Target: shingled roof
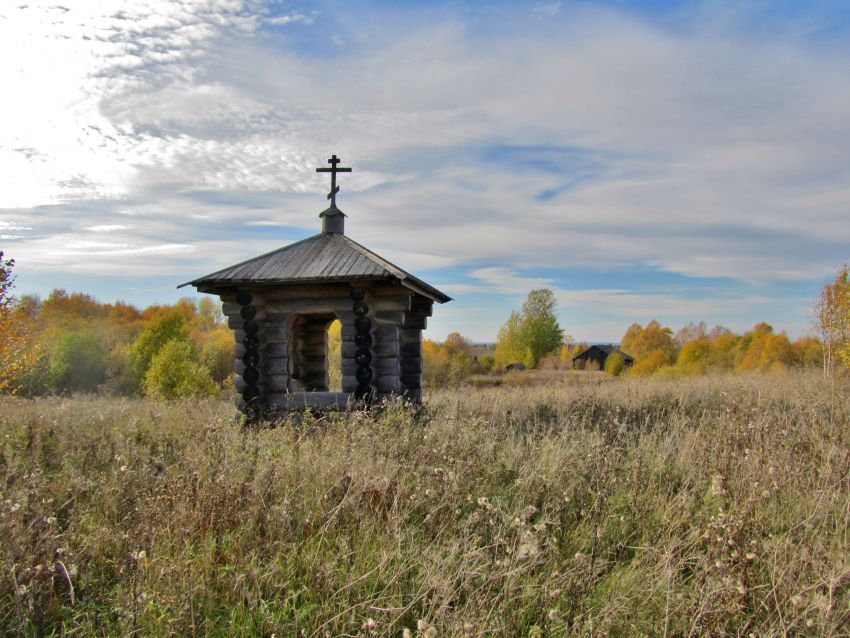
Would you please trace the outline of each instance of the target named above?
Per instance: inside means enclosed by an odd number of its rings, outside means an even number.
[[[394,280],[413,291],[440,303],[451,301],[450,297],[340,233],[322,233],[288,245],[273,251],[182,284],[178,287],[192,285],[199,289],[222,286],[319,283],[349,281],[353,279],[370,280]]]

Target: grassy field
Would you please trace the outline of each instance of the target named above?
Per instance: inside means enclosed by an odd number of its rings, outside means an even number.
[[[836,636],[850,633],[850,383],[829,384],[811,375],[612,381],[553,376],[542,386],[431,391],[419,417],[394,406],[375,419],[362,415],[247,432],[233,425],[233,408],[224,402],[157,403],[105,398],[0,401],[0,635],[282,636]]]

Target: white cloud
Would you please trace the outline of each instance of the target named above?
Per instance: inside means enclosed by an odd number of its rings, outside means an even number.
[[[312,17],[299,13],[294,13],[290,14],[284,14],[264,19],[266,23],[271,25],[280,26],[296,23],[301,23],[310,24],[314,21]]]
[[[465,267],[480,284],[456,283],[456,295],[482,286],[501,295],[522,295],[531,287],[564,288],[555,276],[535,276],[535,270],[652,268],[694,277],[721,277],[754,283],[816,279],[845,259],[850,232],[850,122],[850,52],[842,41],[827,47],[795,33],[741,32],[727,16],[711,21],[711,5],[700,12],[700,22],[653,22],[620,11],[549,1],[509,14],[517,19],[497,38],[466,17],[416,13],[397,23],[375,8],[323,23],[327,16],[232,0],[70,2],[65,12],[43,0],[0,9],[0,87],[15,99],[0,101],[0,118],[17,124],[0,129],[0,206],[15,212],[0,228],[33,268],[117,268],[117,272],[205,267],[211,258],[247,257],[295,238],[275,235],[274,226],[316,229],[328,182],[313,171],[334,151],[356,170],[344,178],[340,198],[350,235],[409,270]],[[615,285],[579,300],[576,293],[560,292],[565,303],[585,303],[610,312],[618,305],[701,309],[681,297],[631,299]],[[323,56],[294,46],[285,27],[296,23],[316,30],[317,41],[337,33],[347,53]],[[99,255],[85,263],[69,227],[110,235],[116,245],[91,248]],[[133,217],[133,227],[115,222],[118,215]],[[255,244],[257,227],[268,227],[268,235]],[[157,254],[156,266],[136,257]]]
[[[14,222],[0,220],[0,230],[21,231],[28,230],[32,230],[32,227],[18,225]]]
[[[116,224],[104,224],[100,225],[85,227],[84,226],[84,230],[89,230],[95,232],[109,232],[123,230],[128,230],[134,228],[131,226]]]
[[[480,268],[471,272],[470,275],[485,282],[494,289],[502,293],[514,295],[525,295],[529,290],[537,288],[551,288],[555,282],[552,278],[540,278],[521,276],[508,267],[489,267],[487,268]]]

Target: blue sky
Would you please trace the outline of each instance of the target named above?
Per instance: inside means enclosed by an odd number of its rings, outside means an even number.
[[[508,314],[535,287],[548,286],[558,297],[561,326],[578,340],[617,341],[630,323],[657,319],[675,329],[694,319],[742,331],[764,319],[796,336],[810,331],[810,304],[820,287],[850,256],[850,4],[834,2],[651,1],[475,2],[262,2],[250,0],[79,1],[10,3],[0,8],[0,84],[3,88],[0,139],[0,250],[17,259],[18,292],[46,295],[55,286],[143,305],[173,301],[186,293],[175,285],[317,232],[327,183],[313,171],[335,152],[355,171],[342,177],[339,205],[347,214],[347,234],[456,298],[435,310],[427,335],[438,340],[454,329],[478,341],[491,341]]]

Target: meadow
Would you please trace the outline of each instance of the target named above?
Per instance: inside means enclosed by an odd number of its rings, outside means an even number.
[[[850,380],[825,380],[815,371],[793,371],[779,375],[700,376],[674,379],[612,378],[599,374],[549,376],[540,384],[429,391],[421,412],[391,404],[379,415],[356,413],[256,429],[237,427],[231,403],[212,399],[166,402],[112,397],[0,398],[0,635],[175,636],[848,636],[850,626]]]

